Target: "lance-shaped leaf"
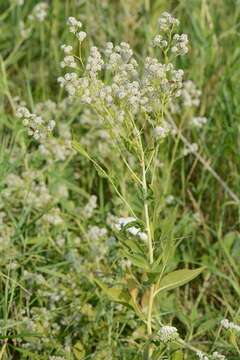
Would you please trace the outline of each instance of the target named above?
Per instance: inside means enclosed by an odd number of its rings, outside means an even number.
[[[155,296],[156,295],[161,292],[171,290],[184,285],[186,284],[198,276],[205,268],[206,267],[201,267],[193,270],[187,269],[183,269],[175,271],[172,272],[168,274],[161,280],[159,285],[155,292]]]
[[[122,287],[109,287],[103,283],[103,282],[96,278],[94,278],[95,283],[100,287],[103,292],[111,301],[119,303],[129,308],[132,308],[140,318],[144,318],[138,305],[127,289],[126,289]]]
[[[130,254],[129,252],[122,250],[121,249],[121,254],[125,257],[132,262],[132,264],[146,271],[150,270],[149,269],[149,265],[146,259],[142,254]]]
[[[131,305],[129,303],[131,299],[130,295],[129,295],[128,291],[121,287],[109,287],[103,283],[103,282],[96,278],[94,280],[99,287],[100,287],[104,294],[108,296],[112,301],[117,302],[129,307],[130,306],[131,308]]]

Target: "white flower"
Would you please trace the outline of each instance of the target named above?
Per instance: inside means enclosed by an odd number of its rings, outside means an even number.
[[[45,139],[49,132],[52,132],[55,126],[55,122],[56,121],[52,120],[48,123],[40,116],[30,112],[26,107],[21,106],[17,108],[16,115],[18,118],[22,119],[23,125],[28,128],[28,134],[34,138],[36,140],[41,140],[41,141]]]
[[[182,94],[183,104],[184,106],[189,107],[197,107],[199,106],[200,102],[201,91],[196,88],[196,86],[193,81],[189,80],[184,82],[183,83]]]
[[[79,21],[74,17],[69,17],[67,23],[69,27],[69,31],[75,34],[82,26],[82,23]]]
[[[166,204],[170,205],[174,203],[175,199],[173,195],[168,195],[165,200]]]
[[[222,321],[220,322],[223,328],[224,327],[226,329],[234,330],[238,332],[240,332],[240,326],[232,322],[231,322],[227,319],[222,319],[224,320],[220,320]]]
[[[169,134],[171,129],[170,125],[166,122],[163,122],[161,126],[157,126],[153,131],[154,135],[156,138],[160,138],[160,139],[164,138]]]
[[[115,222],[115,228],[120,231],[121,230],[128,224],[129,224],[132,222],[136,222],[136,218],[132,217],[126,217],[128,218],[120,217],[119,219],[115,219],[114,217],[113,221]],[[132,235],[135,236],[139,237],[142,241],[147,241],[148,238],[146,233],[141,231],[141,229],[135,225],[136,226],[131,226],[126,229],[127,232]]]
[[[81,42],[85,39],[87,35],[86,32],[82,31],[81,31],[77,33],[76,34],[76,35],[79,41]]]
[[[29,118],[31,117],[31,113],[29,111],[26,107],[21,106],[17,108],[16,115],[19,118]]]
[[[212,356],[213,359],[218,360],[224,360],[227,358],[225,356],[217,352],[214,352]]]
[[[97,208],[97,197],[94,195],[92,195],[89,200],[88,202],[85,206],[83,210],[84,217],[88,219],[92,217],[95,209]]]
[[[96,77],[98,72],[101,71],[102,67],[103,67],[104,63],[102,59],[101,55],[97,47],[93,46],[90,50],[90,54],[87,60],[86,70],[88,71],[90,76],[92,77]]]
[[[187,53],[188,51],[188,38],[187,34],[183,34],[179,35],[180,34],[175,34],[173,38],[173,43],[174,43],[172,48],[171,49],[172,52],[177,55],[183,55]]]
[[[46,214],[43,215],[42,220],[43,222],[47,224],[56,226],[61,225],[63,224],[63,220],[60,214],[60,209],[58,208],[53,208],[50,213]]]
[[[32,21],[34,21],[35,20],[39,22],[43,22],[47,16],[48,7],[49,7],[47,3],[43,2],[39,2],[33,9],[32,14],[29,15],[29,19]]]
[[[200,128],[206,124],[208,119],[205,117],[193,117],[191,121],[191,124],[195,127]]]
[[[88,231],[88,235],[90,239],[90,240],[95,241],[99,240],[101,238],[105,237],[107,234],[107,229],[105,228],[101,228],[97,226],[91,226]]]
[[[158,23],[160,31],[166,32],[170,30],[173,26],[178,26],[179,24],[179,20],[175,18],[170,14],[168,12],[163,12],[158,20]]]
[[[168,42],[160,35],[156,35],[153,39],[153,46],[162,48],[166,48],[168,46]]]
[[[183,151],[183,155],[185,156],[189,154],[194,153],[198,151],[198,145],[197,143],[193,143],[188,146],[190,147],[185,147]]]
[[[158,333],[160,340],[165,343],[169,342],[170,341],[175,340],[179,336],[177,328],[172,326],[162,326]]]
[[[197,355],[200,360],[209,360],[209,357],[207,355],[200,351],[197,351],[196,355]]]
[[[67,45],[63,44],[62,46],[61,44],[61,49],[63,50],[65,54],[70,54],[72,52],[73,48],[71,45]]]
[[[54,127],[55,127],[56,123],[54,120],[50,120],[49,124],[48,122],[48,128],[47,126],[48,131],[53,131]]]
[[[128,224],[132,222],[136,221],[136,218],[132,217],[126,217],[128,218],[121,217],[118,219],[118,223],[116,225],[117,230],[120,230]]]
[[[74,56],[70,55],[66,55],[68,56],[65,56],[63,60],[60,64],[62,68],[66,67],[70,67],[75,68],[77,67],[77,62],[76,64]]]

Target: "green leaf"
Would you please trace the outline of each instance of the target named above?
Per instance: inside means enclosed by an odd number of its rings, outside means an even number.
[[[122,287],[109,287],[103,283],[103,282],[96,278],[94,278],[95,283],[100,287],[103,292],[111,301],[119,303],[129,308],[133,309],[140,318],[143,319],[143,315],[141,311],[141,310],[135,300],[131,296],[128,290],[129,289],[125,289]]]
[[[85,157],[89,158],[89,155],[88,154],[81,144],[75,140],[73,140],[72,143],[72,147],[78,152]]]
[[[85,354],[86,354],[83,346],[81,342],[77,342],[74,346],[73,348],[73,352],[76,359],[79,360],[83,360],[85,358]]]
[[[127,239],[126,241],[125,238],[123,242],[122,240],[122,245],[126,247],[131,249],[133,253],[139,253],[143,254],[143,251],[140,245],[135,241],[131,239]]]
[[[126,251],[122,250],[120,251],[122,255],[132,262],[132,264],[140,268],[141,268],[146,271],[149,271],[149,265],[147,261],[142,255],[138,254],[131,254]]]
[[[73,148],[77,151],[82,155],[92,162],[99,176],[104,178],[108,178],[108,174],[107,173],[95,160],[91,158],[87,152],[80,143],[74,140],[73,139],[72,144]]]
[[[182,350],[177,350],[173,355],[171,359],[174,360],[184,360],[184,355]]]
[[[155,295],[159,293],[159,292],[168,291],[184,285],[186,284],[198,276],[205,268],[206,267],[201,267],[193,270],[185,269],[174,271],[168,274],[161,280],[160,284],[155,293]]]
[[[94,280],[104,293],[104,294],[108,296],[112,301],[117,302],[129,307],[130,306],[131,307],[130,303],[131,299],[131,298],[127,290],[126,290],[121,287],[109,287],[103,283],[103,282],[96,278],[94,278]]]

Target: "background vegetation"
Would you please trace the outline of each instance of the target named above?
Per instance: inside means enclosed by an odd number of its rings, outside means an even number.
[[[190,53],[178,64],[202,92],[200,105],[195,111],[184,109],[174,119],[181,128],[182,138],[173,137],[164,143],[162,154],[162,175],[159,181],[159,199],[165,219],[159,219],[159,227],[163,226],[176,209],[176,219],[167,230],[182,240],[171,267],[176,268],[206,265],[206,269],[201,276],[186,286],[161,296],[161,315],[165,323],[171,322],[188,344],[206,352],[218,351],[225,354],[228,359],[240,359],[237,340],[219,328],[220,320],[226,317],[239,324],[240,275],[239,193],[240,185],[239,134],[240,129],[239,46],[240,2],[236,0],[183,0],[179,1],[149,0],[89,0],[50,0],[47,18],[41,23],[27,18],[38,1],[26,0],[22,6],[15,1],[0,1],[0,139],[0,331],[1,344],[0,359],[62,359],[141,359],[141,327],[131,311],[110,302],[91,280],[91,274],[97,274],[107,279],[112,278],[113,269],[119,277],[126,264],[120,263],[116,257],[117,242],[108,220],[110,213],[119,216],[129,216],[128,212],[119,201],[110,185],[88,161],[71,149],[70,142],[72,134],[94,152],[95,156],[114,163],[121,179],[121,190],[137,208],[139,200],[134,188],[129,187],[124,171],[107,140],[102,135],[98,122],[77,101],[70,105],[56,78],[62,74],[60,63],[62,56],[60,46],[70,40],[65,20],[72,15],[81,20],[88,35],[88,46],[95,44],[101,48],[107,40],[116,43],[128,41],[140,58],[145,55],[159,16],[164,11],[168,11],[181,20],[181,31],[189,35]],[[30,109],[37,109],[45,116],[53,117],[58,124],[48,149],[44,149],[28,136],[15,114],[19,102],[25,102]],[[189,128],[189,120],[194,116],[207,116],[208,122],[201,130]],[[198,144],[197,154],[182,155],[185,141]],[[197,359],[193,352],[184,350],[185,359]],[[84,45],[82,50],[84,57],[88,47]]]

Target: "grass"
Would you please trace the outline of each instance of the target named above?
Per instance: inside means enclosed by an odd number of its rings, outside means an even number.
[[[162,11],[169,11],[181,20],[181,31],[189,34],[191,47],[188,55],[177,64],[186,71],[186,77],[194,81],[202,93],[200,106],[197,110],[185,109],[173,117],[183,136],[170,139],[163,143],[160,161],[164,163],[158,185],[159,201],[161,205],[161,217],[156,218],[157,228],[166,230],[165,236],[181,239],[181,243],[175,254],[169,270],[205,265],[206,269],[201,276],[186,286],[160,296],[159,321],[176,326],[187,345],[211,353],[218,350],[231,360],[240,358],[239,341],[236,335],[219,329],[219,321],[226,317],[239,324],[240,275],[239,258],[239,192],[240,188],[239,131],[240,96],[239,87],[239,45],[240,8],[238,0],[125,1],[95,1],[51,0],[47,18],[43,23],[29,22],[28,15],[37,1],[27,0],[22,7],[6,0],[0,4],[0,140],[0,250],[0,335],[1,341],[0,360],[13,359],[51,359],[54,355],[66,359],[142,359],[142,327],[131,311],[113,303],[103,295],[92,279],[93,274],[115,285],[125,271],[117,256],[118,243],[106,220],[109,213],[125,216],[129,215],[128,209],[122,205],[108,181],[90,162],[65,144],[73,136],[84,143],[97,160],[112,164],[117,174],[121,192],[139,214],[141,196],[129,181],[124,167],[110,142],[101,138],[101,124],[85,112],[80,102],[68,103],[56,80],[62,74],[60,45],[73,41],[66,28],[66,19],[73,15],[81,20],[88,35],[87,43],[102,47],[106,41],[129,42],[136,52],[138,60],[146,55],[148,44],[155,30],[157,21]],[[15,114],[18,103],[17,97],[26,104],[33,111],[37,104],[51,100],[57,104],[52,111],[57,127],[52,146],[47,155],[41,153],[36,142],[29,138]],[[194,352],[184,348],[183,353],[159,355],[158,359],[197,359]],[[208,124],[200,130],[191,129],[188,124],[193,115],[208,117]],[[196,155],[182,156],[183,142],[198,143],[199,148]],[[91,195],[97,195],[97,205],[90,218],[86,217],[86,206]],[[107,229],[107,235],[95,239],[88,234],[92,225]],[[25,40],[20,34],[20,21],[32,30]],[[165,197],[174,195],[174,204],[166,205]],[[82,50],[83,59],[87,54],[87,45]],[[41,112],[48,116],[49,109]],[[82,121],[88,119],[90,126]],[[61,218],[55,224],[56,216]]]

